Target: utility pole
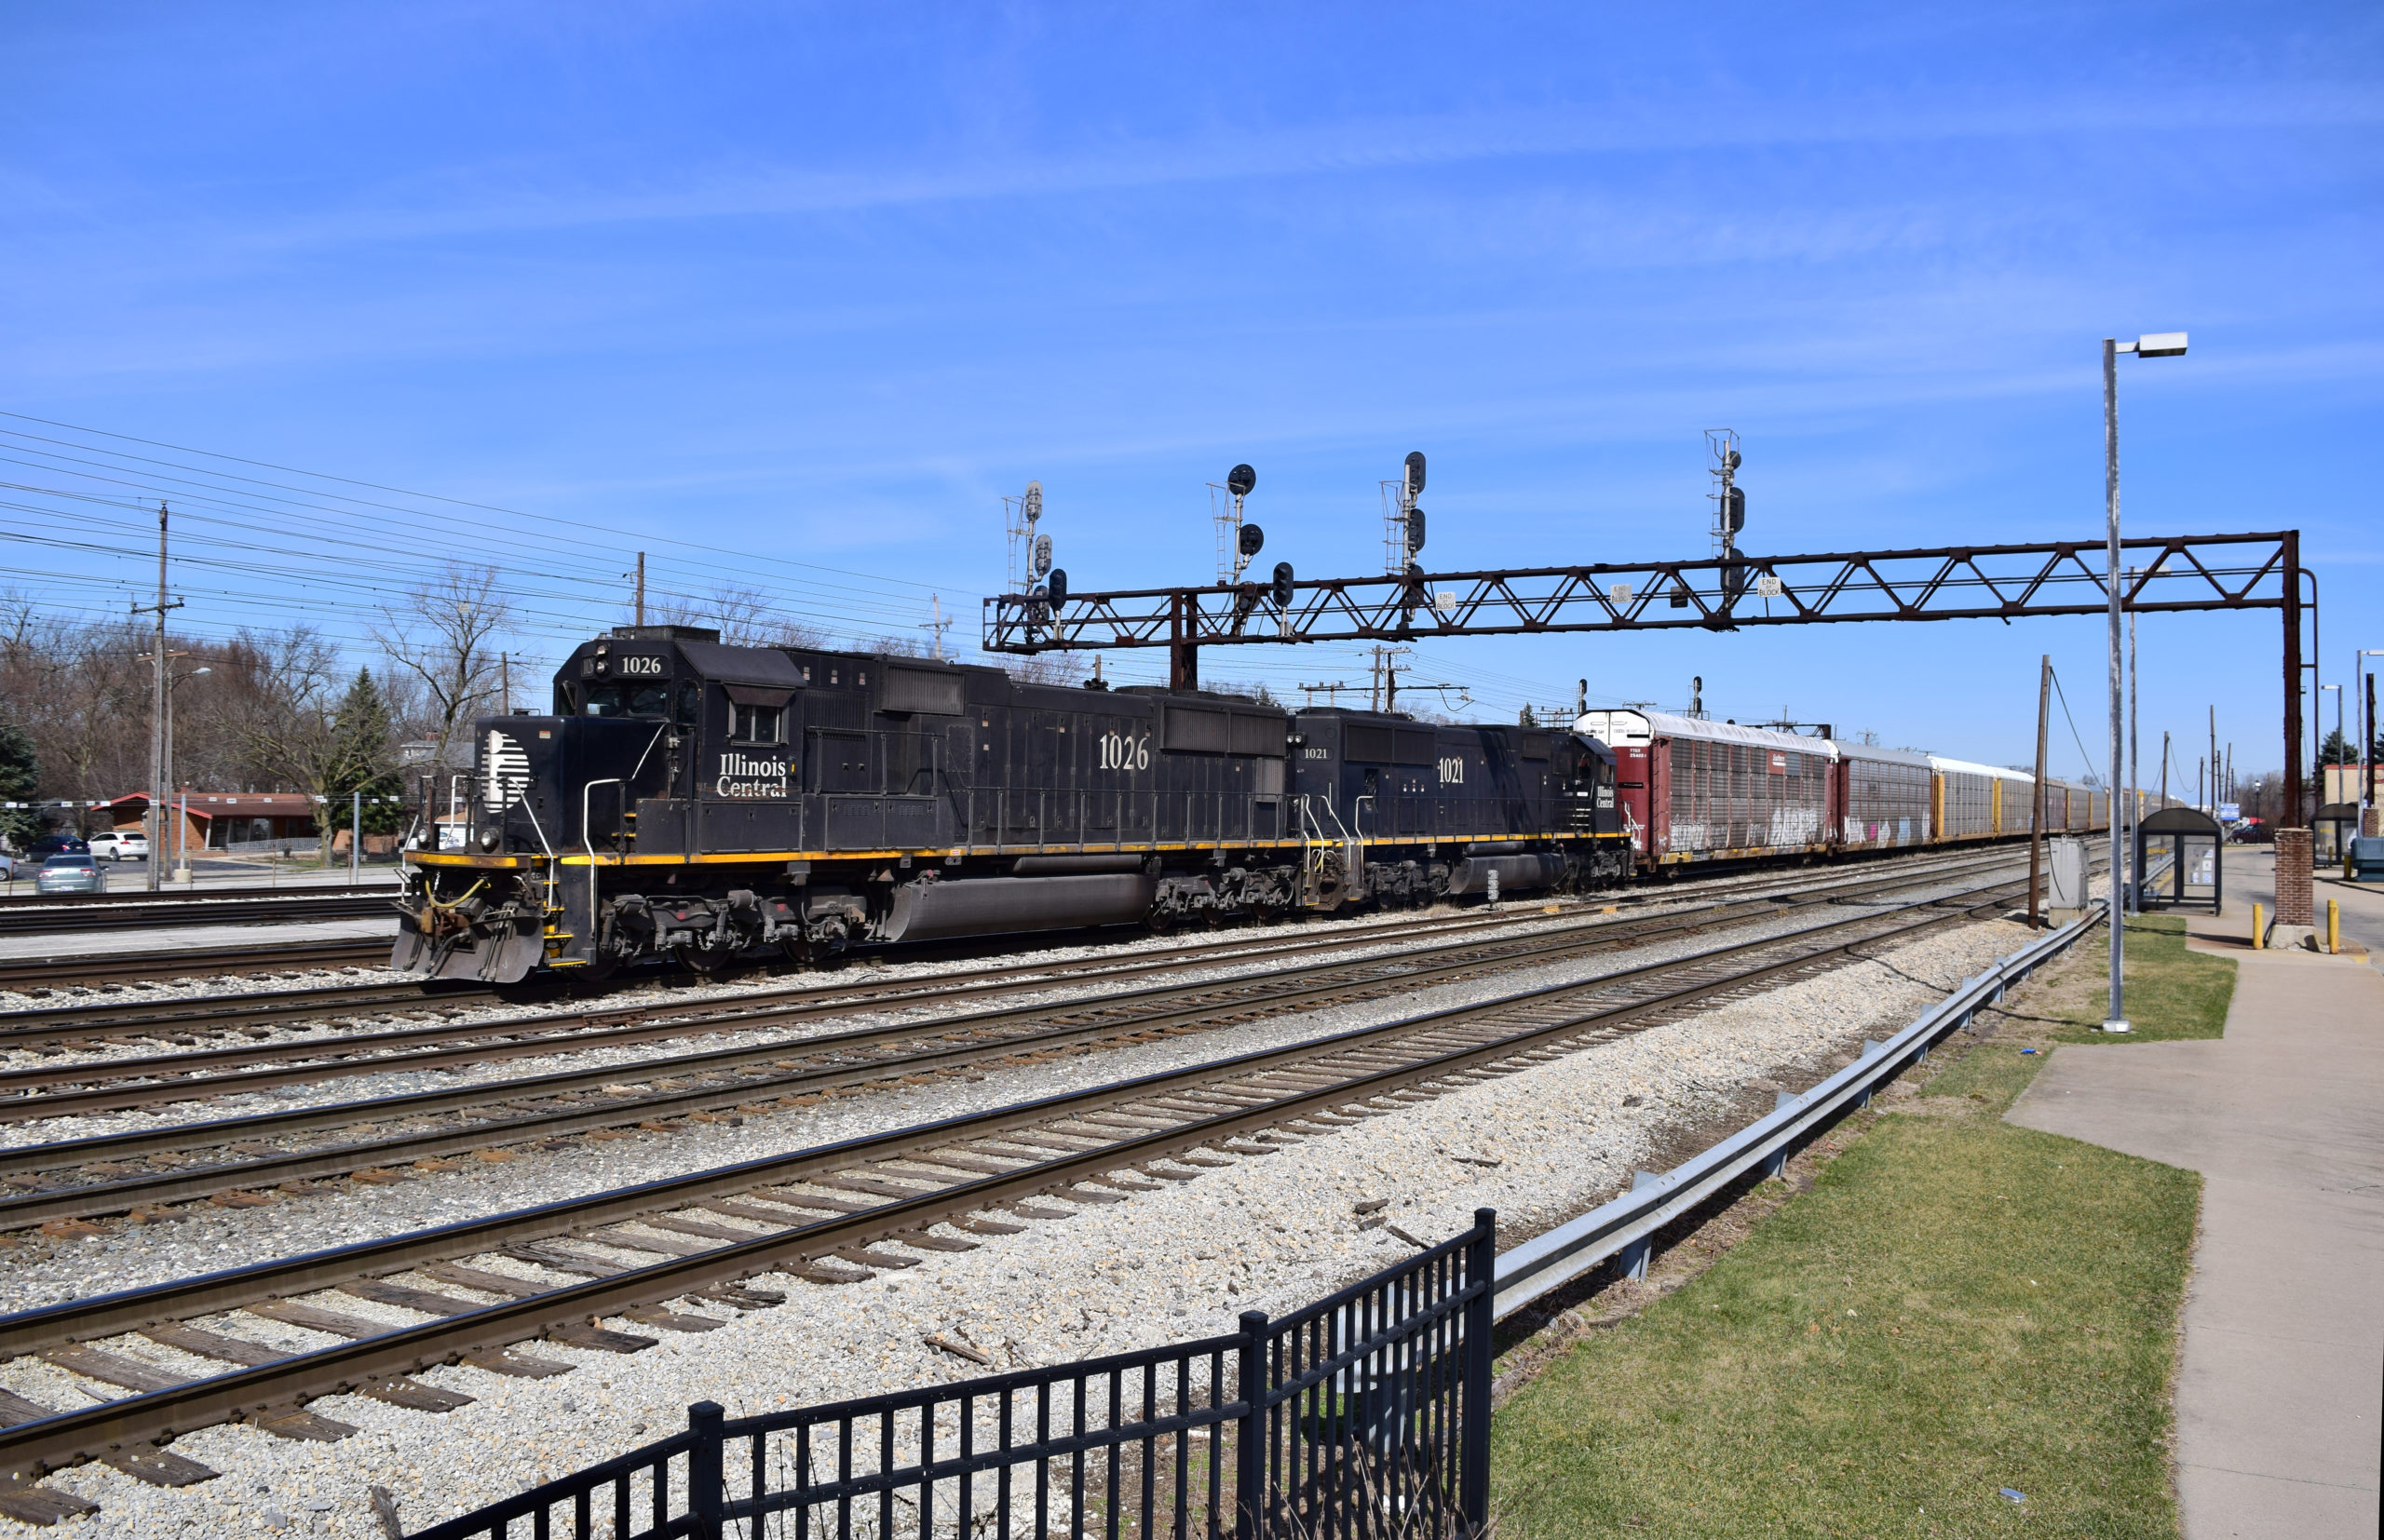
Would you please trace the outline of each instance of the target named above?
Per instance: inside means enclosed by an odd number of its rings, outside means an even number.
[[[640,550],[636,558],[634,614],[636,626],[643,628],[646,621],[646,608],[645,553]]]
[[[932,655],[938,662],[943,659],[942,646],[944,631],[954,623],[952,619],[941,616],[940,595],[931,593],[931,621],[919,627],[930,632]],[[1099,657],[1096,654],[1095,666],[1095,679],[1099,678]]]
[[[2215,709],[2214,704],[2209,708],[2210,773],[2210,792],[2208,806],[2212,816],[2215,817],[2218,800],[2218,782],[2217,777],[2219,765],[2218,746],[2215,732]]]
[[[2032,929],[2040,924],[2039,912],[2043,831],[2048,810],[2045,789],[2049,711],[2052,674],[2049,655],[2043,655],[2040,669],[2039,704],[2032,804],[2028,887],[2028,922]]]
[[[158,509],[158,570],[156,603],[151,606],[132,606],[133,614],[155,613],[153,653],[153,713],[151,741],[149,807],[144,818],[144,833],[150,850],[146,859],[146,887],[153,892],[161,889],[161,863],[166,827],[164,805],[166,800],[168,682],[169,665],[166,642],[166,620],[169,610],[181,607],[181,601],[169,601],[167,592],[169,509],[162,500]]]
[[[2168,774],[2170,759],[2170,733],[2164,729],[2160,770],[2160,798],[2164,808],[2168,803]]]
[[[501,691],[503,705],[501,714],[509,716],[511,712],[509,653],[500,651]]]

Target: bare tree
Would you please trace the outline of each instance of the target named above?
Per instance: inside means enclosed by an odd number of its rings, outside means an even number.
[[[660,623],[699,626],[717,630],[723,644],[734,646],[815,649],[826,646],[830,639],[826,630],[796,619],[775,607],[767,596],[756,588],[723,583],[705,597],[670,596],[650,609]]]
[[[1014,679],[1023,682],[1050,685],[1074,685],[1081,682],[1090,669],[1080,654],[1070,650],[1053,650],[1006,661],[1004,665]]]
[[[335,715],[338,654],[310,628],[300,626],[279,633],[241,631],[235,642],[250,662],[233,708],[249,755],[278,780],[321,804],[347,781],[351,751]],[[322,858],[329,862],[331,819],[319,815],[316,819]]]
[[[400,603],[382,607],[382,623],[372,628],[373,637],[400,673],[420,683],[424,717],[436,724],[435,763],[443,763],[458,723],[467,721],[496,691],[502,658],[498,644],[512,620],[512,604],[499,587],[496,567],[450,563],[435,577],[407,591]]]

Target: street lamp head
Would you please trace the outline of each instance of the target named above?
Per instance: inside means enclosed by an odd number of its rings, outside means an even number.
[[[2133,352],[2143,358],[2184,356],[2188,351],[2188,332],[2171,332],[2146,334],[2133,342],[2117,343],[2114,350],[2122,353]]]

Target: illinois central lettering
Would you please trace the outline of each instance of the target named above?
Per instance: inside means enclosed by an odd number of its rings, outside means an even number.
[[[790,767],[788,760],[730,752],[720,755],[720,769],[715,783],[715,795],[725,798],[782,798],[787,796]]]

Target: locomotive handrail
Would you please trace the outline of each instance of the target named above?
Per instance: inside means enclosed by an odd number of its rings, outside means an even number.
[[[593,840],[591,805],[593,790],[599,786],[610,784],[623,787],[625,801],[627,777],[610,777],[587,782],[583,787],[583,814],[582,822],[583,843],[589,854],[590,870],[588,885],[590,903],[589,941],[592,946],[600,935],[599,898],[599,885],[593,869],[600,864]]]

